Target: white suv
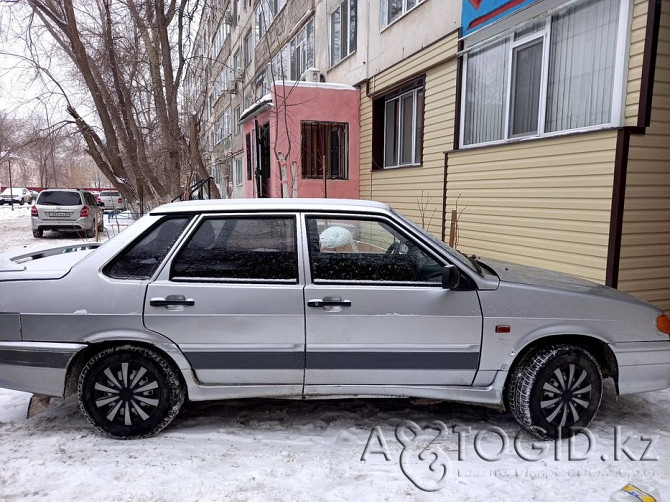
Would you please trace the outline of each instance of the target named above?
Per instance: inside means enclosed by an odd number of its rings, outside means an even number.
[[[106,210],[110,209],[115,210],[125,210],[127,207],[125,200],[118,191],[114,190],[103,190],[97,198],[97,203]]]
[[[104,230],[103,219],[95,199],[89,192],[76,189],[48,189],[41,192],[35,204],[31,209],[33,235],[38,238],[42,238],[44,230],[84,230],[86,237],[94,237],[96,220],[100,231]]]
[[[5,204],[11,204],[13,199],[13,203],[22,205],[25,203],[30,203],[33,199],[33,195],[31,191],[26,188],[6,188],[0,195],[0,205]]]

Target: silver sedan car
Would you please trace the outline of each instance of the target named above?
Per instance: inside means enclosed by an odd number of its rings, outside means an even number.
[[[97,430],[114,437],[147,437],[168,426],[184,402],[253,397],[293,398],[372,396],[417,397],[507,407],[525,429],[543,438],[566,436],[590,423],[599,408],[605,378],[613,378],[620,395],[670,387],[670,320],[658,309],[627,294],[571,276],[502,262],[465,257],[384,204],[361,201],[293,199],[182,202],[159,207],[105,244],[19,254],[0,255],[0,386],[51,396],[78,395],[81,411]]]

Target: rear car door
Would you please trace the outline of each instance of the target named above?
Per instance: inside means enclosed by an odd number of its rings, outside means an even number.
[[[200,382],[209,385],[263,385],[284,386],[283,393],[296,395],[301,393],[304,373],[304,332],[303,281],[298,267],[297,218],[295,214],[228,214],[203,216],[154,281],[149,284],[144,307],[144,321],[147,328],[166,336],[178,344],[191,364]]]
[[[442,288],[441,281],[445,260],[414,240],[391,220],[382,216],[351,215],[347,216],[312,214],[305,217],[310,268],[305,291],[306,313],[306,359],[305,394],[392,393],[394,387],[423,386],[471,385],[477,370],[481,345],[482,315],[475,287],[447,290]]]

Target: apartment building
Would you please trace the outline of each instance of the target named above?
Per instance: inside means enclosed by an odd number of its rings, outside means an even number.
[[[457,32],[461,7],[457,1],[435,0],[387,0],[375,2],[360,2],[356,0],[241,0],[211,2],[203,11],[189,73],[187,92],[192,109],[200,111],[203,118],[202,135],[206,160],[216,181],[228,197],[320,196],[339,197],[358,197],[360,189],[360,88],[367,88],[368,79],[440,39]],[[422,96],[414,95],[411,105],[403,106],[404,113],[417,123],[422,119],[420,105]],[[403,132],[388,130],[400,140]],[[440,19],[439,23],[426,23],[426,19]],[[417,129],[408,122],[404,127]],[[401,100],[397,99],[399,114]]]

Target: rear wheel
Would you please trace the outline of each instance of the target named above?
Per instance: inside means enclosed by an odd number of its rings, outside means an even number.
[[[597,412],[602,398],[602,374],[598,363],[590,353],[581,347],[567,344],[558,344],[537,350],[527,355],[513,371],[508,388],[508,402],[512,413],[520,424],[530,432],[544,439],[570,436],[589,425]]]
[[[42,238],[43,236],[43,230],[41,229],[34,229],[33,231],[32,229],[33,236],[36,238]]]
[[[85,230],[85,236],[88,238],[93,238],[95,235],[95,226],[93,226],[89,229]]]
[[[177,373],[164,357],[148,349],[132,346],[123,346],[106,349],[93,356],[84,367],[80,376],[78,390],[80,409],[88,421],[99,431],[109,436],[121,439],[139,438],[153,436],[169,425],[178,413],[186,396]]]

